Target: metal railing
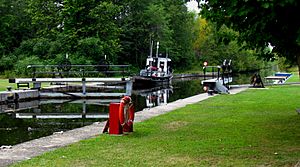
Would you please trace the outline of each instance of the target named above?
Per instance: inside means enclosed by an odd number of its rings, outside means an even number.
[[[209,71],[211,72],[209,76],[212,78],[217,78],[217,80],[218,80],[222,79],[223,83],[224,86],[228,86],[228,83],[225,83],[225,79],[233,78],[232,77],[232,71],[231,60],[227,61],[228,60],[224,60],[223,64],[220,66],[204,66],[203,68],[204,78],[205,81],[208,76],[207,74],[208,70],[206,69],[210,69]]]
[[[130,74],[130,65],[77,65],[65,64],[63,65],[29,65],[28,64],[27,69],[31,70],[32,78],[35,78],[39,76],[52,76],[53,78],[58,77],[69,77],[71,76],[84,77],[88,76],[92,74],[101,75],[101,74],[106,76],[111,75],[118,74],[122,76],[122,77],[129,76]]]

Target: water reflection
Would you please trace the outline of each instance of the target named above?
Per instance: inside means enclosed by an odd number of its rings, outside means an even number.
[[[98,99],[76,100],[61,100],[51,99],[49,100],[36,100],[28,102],[12,103],[5,105],[0,105],[0,145],[12,145],[41,137],[50,135],[57,132],[62,132],[73,129],[92,124],[92,123],[106,120],[108,116],[109,108],[108,106],[110,102],[119,102],[121,99]],[[170,102],[189,97],[203,92],[201,84],[201,78],[190,79],[183,79],[173,80],[171,87],[162,87],[145,90],[139,90],[133,91],[132,97],[135,108],[136,111],[140,111],[146,108],[150,108],[155,106],[164,105]],[[244,83],[246,79],[248,84],[248,75],[238,83]]]
[[[170,95],[169,102],[176,101],[176,100],[185,98],[202,93],[204,92],[202,87],[201,82],[202,78],[187,78],[183,79],[179,79],[172,81],[173,87],[174,92],[171,97]]]
[[[0,145],[12,145],[34,139],[41,137],[50,135],[54,133],[67,131],[73,129],[92,124],[92,123],[100,121],[105,121],[108,117],[108,106],[110,102],[116,102],[116,100],[77,100],[73,101],[67,100],[44,100],[40,101],[35,99],[34,101],[26,102],[15,103],[6,105],[1,105],[0,109]]]
[[[169,96],[173,93],[173,88],[171,85],[170,87],[154,90],[149,91],[145,91],[138,94],[146,99],[145,100],[146,104],[145,107],[150,108],[156,106],[164,105],[168,103]]]

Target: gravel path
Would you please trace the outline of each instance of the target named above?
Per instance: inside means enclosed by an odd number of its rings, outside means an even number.
[[[10,148],[4,148],[0,149],[0,167],[8,166],[19,161],[23,161],[42,154],[48,151],[54,150],[54,149],[66,146],[79,141],[82,140],[97,136],[97,135],[101,134],[106,122],[98,122],[91,125],[76,129],[75,129],[61,133],[54,134],[50,136],[44,137],[15,145]],[[205,93],[206,94],[201,94],[190,97],[189,98],[181,99],[163,106],[159,106],[152,108],[143,110],[135,113],[135,122],[141,122],[147,119],[169,112],[176,109],[181,108],[189,104],[195,103],[209,98],[214,96],[209,96]],[[230,90],[230,94],[236,94],[248,88],[237,88]]]

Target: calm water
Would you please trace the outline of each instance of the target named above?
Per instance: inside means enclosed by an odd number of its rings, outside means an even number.
[[[13,145],[27,141],[56,133],[60,133],[72,129],[77,128],[91,124],[95,122],[108,120],[107,119],[109,111],[108,107],[110,102],[119,102],[120,99],[105,99],[100,100],[49,100],[41,101],[37,100],[33,101],[16,104],[4,105],[0,106],[0,145]],[[137,112],[145,108],[149,108],[195,95],[203,92],[200,79],[199,79],[185,80],[173,80],[172,86],[157,89],[133,91],[132,98]],[[235,81],[235,84],[249,83],[249,75],[238,76],[239,79]],[[8,113],[4,113],[4,109],[5,111]]]

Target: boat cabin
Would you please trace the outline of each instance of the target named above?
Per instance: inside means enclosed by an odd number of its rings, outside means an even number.
[[[146,64],[147,70],[155,71],[156,70],[160,72],[165,72],[163,73],[169,74],[171,72],[170,69],[170,65],[171,59],[167,58],[157,57],[148,57],[146,60]]]
[[[170,66],[171,59],[167,58],[159,57],[148,57],[146,60],[146,68],[140,71],[140,76],[145,77],[149,77],[153,78],[160,77],[164,77],[168,78],[172,76],[172,70]]]

